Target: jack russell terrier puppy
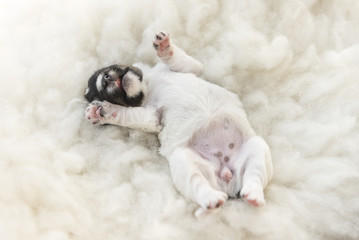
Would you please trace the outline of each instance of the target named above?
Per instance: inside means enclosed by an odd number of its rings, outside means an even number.
[[[164,32],[158,32],[153,39],[153,45],[162,63],[158,64],[153,68],[143,65],[132,66],[114,65],[100,69],[93,74],[89,80],[85,96],[90,103],[86,111],[86,118],[93,123],[118,125],[144,131],[157,133],[161,144],[160,153],[168,160],[173,181],[178,190],[188,199],[195,201],[201,207],[196,211],[195,216],[201,216],[220,208],[229,197],[241,197],[251,205],[256,207],[265,205],[264,193],[263,191],[272,177],[273,171],[270,151],[266,142],[252,130],[240,101],[236,95],[223,88],[208,82],[196,76],[202,71],[202,64],[188,55],[182,50],[171,42],[168,34]]]

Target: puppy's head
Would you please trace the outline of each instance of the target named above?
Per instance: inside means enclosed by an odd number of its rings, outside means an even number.
[[[144,98],[144,94],[145,88],[144,84],[142,80],[142,74],[141,70],[137,68],[132,66],[117,65],[113,65],[108,67],[103,68],[97,71],[89,78],[88,83],[88,87],[85,93],[85,98],[90,102],[95,101],[93,100],[103,101],[105,100],[114,104],[133,107],[141,105]]]

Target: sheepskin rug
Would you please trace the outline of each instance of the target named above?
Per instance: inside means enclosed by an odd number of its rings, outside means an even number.
[[[359,0],[326,0],[269,0],[177,0],[173,1],[59,0],[3,0],[0,4],[0,67],[1,71],[0,90],[1,111],[0,126],[0,240],[50,240],[75,239],[81,240],[136,239],[161,240],[280,239],[359,239]],[[175,43],[204,64],[203,78],[239,94],[253,128],[268,141],[271,148],[275,172],[273,180],[265,191],[267,203],[264,208],[253,208],[238,198],[228,201],[220,212],[200,219],[194,217],[195,204],[186,200],[177,192],[172,183],[167,162],[158,152],[159,143],[155,135],[113,126],[95,126],[83,119],[87,103],[83,97],[89,76],[98,68],[115,63],[129,64],[140,62],[153,66],[158,61],[151,44],[153,34],[159,30],[168,31]]]

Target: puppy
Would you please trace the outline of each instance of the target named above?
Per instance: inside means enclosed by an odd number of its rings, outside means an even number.
[[[201,216],[220,208],[229,197],[241,197],[251,205],[256,207],[265,205],[263,190],[272,177],[273,169],[269,147],[263,139],[257,135],[250,125],[240,102],[236,95],[218,86],[203,80],[197,76],[201,71],[202,65],[171,42],[168,34],[164,32],[158,32],[153,39],[153,45],[162,63],[157,64],[154,68],[142,67],[145,71],[145,79],[140,69],[132,66],[115,65],[98,70],[89,80],[85,96],[90,103],[86,111],[86,116],[92,123],[111,124],[157,133],[161,144],[160,153],[168,159],[172,178],[177,189],[188,199],[195,201],[201,207],[195,212],[196,216]]]

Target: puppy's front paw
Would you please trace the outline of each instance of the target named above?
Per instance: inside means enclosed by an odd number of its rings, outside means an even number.
[[[172,55],[172,51],[170,49],[170,41],[169,34],[166,33],[162,31],[161,31],[157,33],[156,33],[153,40],[153,45],[156,51],[158,56],[161,57],[171,56]]]
[[[100,121],[103,117],[101,115],[101,107],[95,104],[91,103],[86,109],[85,114],[85,118],[91,122],[92,124],[96,124],[101,122]]]
[[[90,103],[86,110],[85,114],[85,118],[89,120],[93,124],[105,124],[107,119],[111,117],[116,117],[116,112],[113,111],[111,104],[107,102],[93,101],[94,102]]]

